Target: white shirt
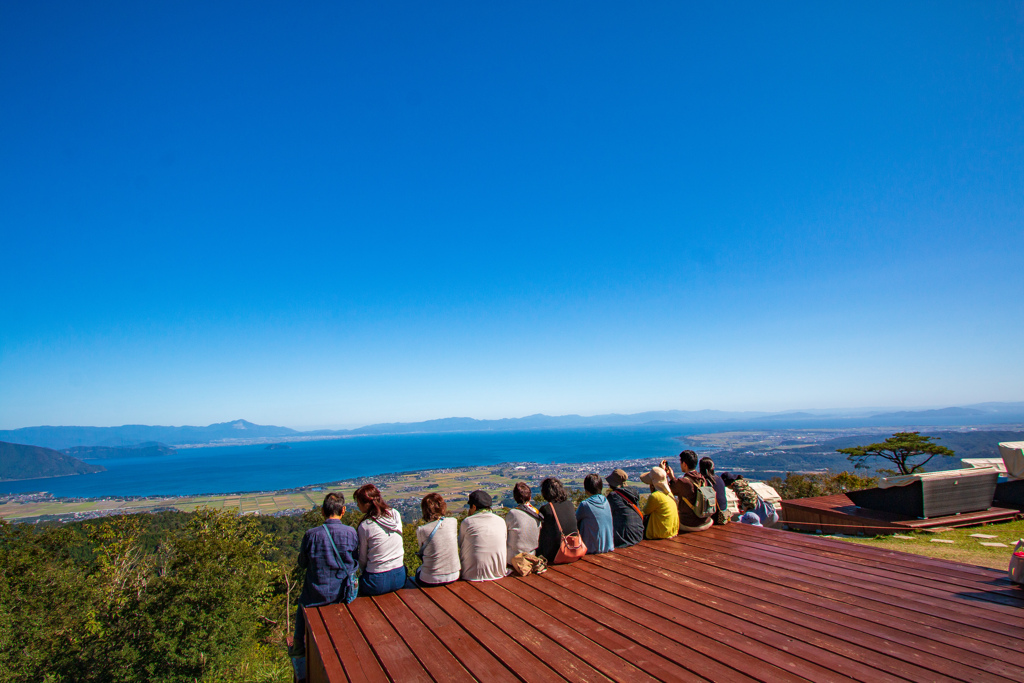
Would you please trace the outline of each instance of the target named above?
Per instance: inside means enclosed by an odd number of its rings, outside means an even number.
[[[462,567],[461,578],[470,581],[479,581],[500,579],[506,575],[506,545],[507,533],[504,520],[489,510],[482,510],[465,519],[459,528],[459,551]]]
[[[380,573],[390,571],[404,565],[404,546],[401,517],[397,510],[391,508],[378,519],[369,518],[360,523],[357,528],[359,544],[359,566],[363,573]]]

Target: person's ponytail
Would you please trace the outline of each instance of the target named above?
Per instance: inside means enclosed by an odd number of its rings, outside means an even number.
[[[714,481],[715,473],[715,466],[713,460],[709,457],[705,457],[700,460],[699,467],[701,476],[710,482]]]
[[[369,509],[365,512],[364,520],[368,518],[379,518],[385,514],[390,508],[384,501],[378,488],[372,484],[365,484],[354,492],[354,497],[358,503],[369,506]]]

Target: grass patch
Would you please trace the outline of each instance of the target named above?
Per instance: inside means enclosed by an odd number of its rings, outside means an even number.
[[[921,531],[904,532],[899,535],[912,537],[907,539],[895,538],[891,535],[877,536],[872,538],[836,537],[846,541],[889,550],[894,550],[1003,570],[1008,568],[1010,557],[1018,540],[1024,538],[1024,520],[957,529],[936,533]],[[1000,548],[982,546],[982,543],[1004,543],[1008,547]],[[971,534],[983,534],[996,536],[990,539],[973,538]],[[933,543],[932,539],[948,540],[954,543]]]

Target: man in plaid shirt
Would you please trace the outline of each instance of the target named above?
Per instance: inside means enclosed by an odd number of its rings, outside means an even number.
[[[343,523],[341,519],[345,512],[345,500],[342,493],[328,493],[321,508],[325,521],[324,525],[309,529],[303,537],[298,558],[298,566],[306,568],[304,586],[298,602],[292,651],[291,656],[300,657],[305,656],[305,621],[303,607],[323,606],[341,601],[345,594],[348,581],[355,579],[357,569],[358,541],[356,530]],[[340,566],[327,535],[329,532],[342,564]]]

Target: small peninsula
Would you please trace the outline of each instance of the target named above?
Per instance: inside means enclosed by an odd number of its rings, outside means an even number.
[[[101,472],[107,468],[83,462],[76,458],[48,448],[4,442],[0,442],[0,480],[15,480],[54,477]]]
[[[289,450],[290,446],[286,444],[282,443],[271,444],[266,446],[264,450]]]

